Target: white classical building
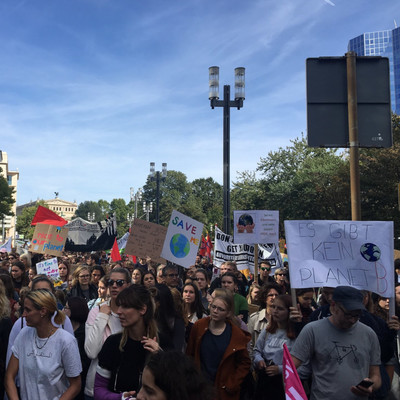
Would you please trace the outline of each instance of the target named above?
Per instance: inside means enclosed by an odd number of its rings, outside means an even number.
[[[4,220],[0,220],[0,233],[1,239],[0,243],[5,241],[5,239],[11,237],[15,240],[16,212],[17,184],[19,177],[19,172],[9,170],[8,163],[8,154],[4,151],[0,150],[0,166],[1,170],[0,174],[7,180],[9,186],[14,189],[13,197],[15,202],[12,209],[14,216],[5,216]]]

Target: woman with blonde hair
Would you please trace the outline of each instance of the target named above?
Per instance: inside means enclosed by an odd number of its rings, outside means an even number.
[[[154,316],[154,303],[150,292],[141,285],[132,285],[119,293],[116,300],[118,314],[123,331],[108,337],[100,351],[94,389],[94,399],[120,400],[134,396],[140,389],[142,375],[146,359],[150,352],[158,351],[160,349],[157,341],[158,333],[157,326]]]
[[[98,297],[97,288],[96,286],[90,283],[91,274],[89,268],[86,266],[78,266],[73,273],[72,286],[70,291],[67,297],[80,297],[84,298],[87,302]]]
[[[7,369],[5,382],[6,392],[10,400],[19,399],[53,399],[57,398],[72,399],[79,393],[81,384],[80,379],[81,365],[78,347],[75,338],[63,329],[59,329],[65,319],[65,315],[57,309],[56,297],[49,291],[42,288],[28,293],[25,298],[23,315],[28,326],[22,329],[12,347],[12,354]],[[15,379],[18,373],[20,384],[20,397],[18,394]]]
[[[233,295],[229,290],[219,289],[211,301],[210,308],[210,316],[199,320],[194,324],[192,328],[186,353],[193,357],[198,367],[209,380],[214,383],[217,395],[215,399],[222,400],[238,400],[240,397],[241,386],[249,372],[251,363],[247,348],[247,344],[250,340],[250,334],[239,328],[233,320],[234,316],[234,302]]]

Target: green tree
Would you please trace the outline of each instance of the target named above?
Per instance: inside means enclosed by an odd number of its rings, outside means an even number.
[[[16,230],[19,235],[24,235],[25,239],[31,239],[35,230],[35,226],[31,226],[31,223],[36,212],[39,206],[39,205],[48,208],[46,203],[42,199],[36,203],[36,205],[31,207],[27,207],[23,209],[21,215],[17,219]]]
[[[127,219],[128,213],[132,215],[134,211],[134,206],[132,201],[127,205],[124,199],[120,198],[118,199],[113,199],[110,203],[110,212],[115,214],[117,223],[117,236],[120,237],[124,235],[129,229],[129,223]]]
[[[86,220],[88,220],[88,214],[95,214],[95,216],[94,220],[96,221],[100,221],[105,218],[102,210],[98,203],[99,202],[91,201],[84,201],[78,205],[77,209],[75,213],[76,216]]]
[[[97,202],[101,210],[102,214],[102,219],[105,219],[110,213],[110,203],[105,200],[101,199]]]
[[[0,219],[2,219],[6,216],[11,216],[15,214],[12,212],[12,208],[15,202],[14,197],[13,199],[13,194],[15,190],[11,187],[8,184],[7,180],[1,174],[0,177]],[[0,168],[0,173],[2,172],[2,168]]]

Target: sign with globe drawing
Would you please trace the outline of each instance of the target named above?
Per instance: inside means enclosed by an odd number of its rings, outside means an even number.
[[[352,286],[359,289],[372,291],[384,297],[394,297],[394,285],[393,262],[394,258],[393,221],[335,221],[305,220],[303,221],[285,221],[285,229],[288,253],[291,287],[296,288],[305,288],[321,286],[334,287],[343,285]]]
[[[161,255],[161,256],[169,261],[187,268],[195,264],[195,260],[199,247],[203,228],[203,224],[173,209],[171,216]]]

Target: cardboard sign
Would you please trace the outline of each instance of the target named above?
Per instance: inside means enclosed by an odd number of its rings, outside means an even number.
[[[53,225],[39,224],[39,222],[36,226],[30,246],[29,251],[37,253],[54,255],[55,256],[62,256],[63,254],[65,243],[67,239],[68,233],[68,228],[64,227],[60,227]]]
[[[173,209],[171,216],[161,255],[161,256],[174,263],[187,268],[194,264],[199,247],[203,228],[203,224]]]
[[[285,221],[285,229],[289,261],[290,280],[292,288],[299,288],[349,286],[362,290],[372,291],[384,297],[394,297],[393,256],[394,252],[393,233],[393,222],[379,221],[310,221]]]
[[[160,257],[166,234],[167,228],[160,225],[136,218],[133,222],[131,230],[125,249],[125,254],[128,254],[143,258],[150,256],[153,261],[165,264],[165,259]]]
[[[248,270],[254,273],[254,244],[234,244],[232,236],[226,234],[218,228],[216,226],[215,232],[214,257],[213,264],[218,267],[226,261],[235,261],[239,270]],[[278,245],[274,243],[272,244],[258,244],[258,261],[259,265],[263,261],[268,261],[272,268],[271,274],[277,268],[282,267],[282,261]]]
[[[244,211],[236,210],[234,213],[234,243],[248,244],[269,243],[279,243],[279,211],[261,210]]]
[[[37,272],[39,274],[44,274],[51,278],[51,279],[55,280],[59,279],[59,276],[58,261],[56,257],[55,258],[49,259],[42,262],[40,262],[36,264]]]

